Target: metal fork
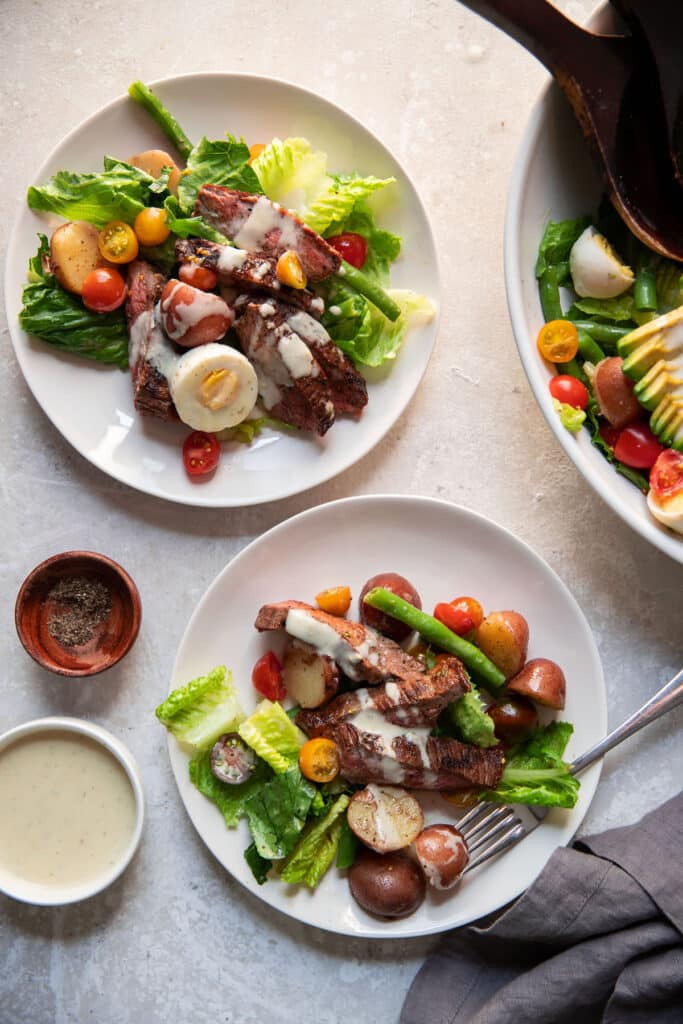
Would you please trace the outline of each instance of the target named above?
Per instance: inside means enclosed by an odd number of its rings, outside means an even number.
[[[548,807],[527,807],[522,810],[513,806],[484,803],[473,807],[458,821],[458,827],[464,836],[470,855],[467,872],[474,870],[488,860],[515,845],[537,828],[547,815]],[[576,775],[599,760],[604,754],[649,724],[683,703],[683,668],[656,693],[647,702],[604,738],[570,764],[571,774]]]

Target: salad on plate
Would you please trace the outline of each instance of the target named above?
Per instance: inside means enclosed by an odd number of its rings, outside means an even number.
[[[31,259],[19,321],[24,331],[62,350],[131,372],[135,409],[142,415],[186,424],[192,431],[183,444],[183,462],[190,477],[211,474],[219,461],[223,439],[248,444],[264,429],[298,431],[322,437],[341,415],[359,419],[368,400],[367,369],[392,363],[412,323],[429,321],[435,311],[428,297],[389,287],[390,267],[401,251],[401,238],[376,225],[373,195],[396,185],[396,179],[357,174],[335,175],[327,165],[327,156],[302,137],[251,144],[232,136],[193,143],[149,88],[136,81],[128,92],[164,131],[179,157],[155,148],[127,156],[105,156],[102,172],[59,171],[44,185],[28,189],[28,207],[63,219]]]
[[[593,443],[616,470],[644,492],[651,515],[663,525],[683,535],[683,266],[651,251],[630,233],[608,202],[603,201],[595,218],[585,217],[548,223],[541,240],[536,266],[540,299],[545,322],[538,335],[539,354],[558,370],[548,383],[553,402],[564,426],[575,434],[587,427]]]
[[[317,594],[314,605],[296,599],[265,604],[256,613],[255,628],[268,637],[270,646],[254,664],[252,679],[257,705],[250,713],[241,706],[229,672],[223,665],[173,691],[155,713],[187,754],[190,781],[218,810],[231,830],[246,818],[251,839],[243,854],[259,885],[272,881],[315,889],[333,865],[347,876],[351,896],[364,911],[378,918],[401,918],[414,913],[423,902],[458,886],[469,862],[467,843],[457,827],[458,809],[480,801],[573,808],[580,788],[563,757],[573,726],[555,717],[565,707],[566,681],[560,665],[544,657],[527,660],[529,629],[525,617],[513,610],[485,612],[477,600],[468,596],[436,604],[433,616],[426,613],[414,584],[396,573],[379,573],[368,580],[360,593],[358,620],[348,618],[352,597],[348,586],[335,586]],[[426,823],[426,797],[440,801],[440,819]]]

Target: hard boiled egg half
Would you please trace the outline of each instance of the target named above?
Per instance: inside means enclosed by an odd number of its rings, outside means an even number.
[[[658,457],[650,472],[650,488],[647,498],[648,506],[652,514],[658,521],[676,532],[683,534],[683,453],[667,448]]]
[[[632,270],[621,262],[607,240],[592,226],[588,226],[572,246],[569,258],[570,270],[575,291],[579,296],[603,299],[615,297],[623,293],[632,285],[634,278]]]
[[[180,419],[194,430],[216,432],[240,423],[249,415],[257,400],[258,388],[256,373],[248,359],[240,352],[224,344],[209,343],[188,350],[178,359],[170,379],[170,392]]]

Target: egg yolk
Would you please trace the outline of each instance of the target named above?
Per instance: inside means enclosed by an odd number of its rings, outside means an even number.
[[[202,381],[198,390],[198,398],[201,404],[213,412],[223,409],[231,403],[239,389],[239,381],[236,373],[225,369],[218,369],[210,372]]]

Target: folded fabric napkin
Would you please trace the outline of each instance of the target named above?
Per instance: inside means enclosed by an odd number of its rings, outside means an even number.
[[[448,934],[421,968],[410,989],[401,1013],[401,1024],[635,1024],[683,1024],[683,792],[632,826],[614,829],[557,850],[536,882],[489,927],[465,927]]]

